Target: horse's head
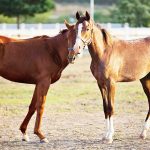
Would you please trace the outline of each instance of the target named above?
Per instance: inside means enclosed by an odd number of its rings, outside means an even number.
[[[73,46],[75,37],[76,36],[76,32],[75,25],[70,25],[65,19],[65,22],[64,22],[68,30],[67,38],[68,40],[68,52],[69,50],[68,58],[68,62],[73,64],[76,56],[78,53],[78,52],[74,50]]]
[[[70,25],[66,22],[65,21],[66,27],[71,31],[69,32],[68,33],[68,47],[69,53],[68,57],[69,63],[73,63],[77,54],[81,54],[80,53],[84,48],[87,45],[91,43],[92,37],[93,27],[92,23],[90,19],[90,16],[88,12],[86,12],[85,16],[83,16],[81,17],[77,11],[76,15],[77,23],[74,25]]]
[[[80,51],[84,49],[84,47],[90,44],[92,40],[93,30],[93,23],[88,12],[86,10],[85,16],[80,16],[78,12],[76,14],[77,23],[76,24],[76,28],[77,32],[75,41],[74,48],[75,49]]]

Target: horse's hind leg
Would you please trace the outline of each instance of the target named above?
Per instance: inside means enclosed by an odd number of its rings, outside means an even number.
[[[144,91],[148,99],[149,109],[145,122],[143,128],[142,132],[140,136],[142,139],[145,139],[147,134],[147,132],[150,126],[150,118],[149,120],[150,112],[150,76],[148,76],[144,77],[144,78],[140,80],[142,84]]]
[[[27,126],[30,120],[36,109],[36,108],[35,104],[36,106],[37,96],[36,97],[37,86],[34,91],[34,92],[31,103],[29,107],[28,113],[27,114],[25,118],[20,127],[20,129],[23,134],[23,139],[21,140],[28,141],[29,141],[29,138],[27,134],[26,133]]]

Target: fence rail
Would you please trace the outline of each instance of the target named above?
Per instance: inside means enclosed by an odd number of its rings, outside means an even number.
[[[65,26],[66,25],[57,23],[55,24],[40,24],[42,23],[36,24],[22,24],[21,23],[19,31],[17,28],[17,25],[15,24],[8,24],[2,23],[4,24],[0,24],[0,35],[10,36],[11,37],[15,37],[26,38],[35,36],[40,35],[46,35],[53,36],[57,34],[60,30],[65,28]],[[107,24],[101,24],[104,28],[108,29],[112,35],[119,37],[123,39],[132,39],[139,38],[143,37],[150,36],[150,28],[146,28],[142,27],[138,28],[130,28],[128,24],[124,24],[123,26],[120,24],[113,24],[109,23]]]

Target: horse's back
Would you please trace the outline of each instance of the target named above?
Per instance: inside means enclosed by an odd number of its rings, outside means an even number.
[[[118,80],[131,81],[137,80],[142,78],[150,72],[150,37],[146,37],[148,38],[143,38],[135,40],[127,41],[121,40],[120,43],[118,41],[118,45],[121,45],[116,48],[116,52],[118,52],[118,55],[115,56],[117,56],[114,60],[114,61],[117,60],[117,57],[120,58],[119,69],[119,75],[118,75],[120,79]]]
[[[0,43],[5,43],[19,41],[16,39],[4,36],[0,36]]]

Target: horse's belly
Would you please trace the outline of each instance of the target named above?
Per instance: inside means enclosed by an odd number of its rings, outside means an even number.
[[[30,73],[28,74],[23,73],[21,72],[17,72],[10,69],[11,70],[4,69],[6,70],[0,70],[0,76],[1,76],[6,79],[12,81],[16,82],[23,83],[35,84],[36,83],[36,79],[34,78],[33,77]]]
[[[150,70],[142,69],[143,68],[139,69],[135,69],[137,68],[130,69],[130,66],[128,69],[121,72],[118,76],[118,82],[129,82],[133,81],[138,80],[146,76],[150,71]]]
[[[33,78],[23,77],[25,78],[18,76],[20,77],[16,76],[11,76],[13,75],[10,76],[6,75],[2,75],[2,77],[6,79],[14,82],[23,83],[32,84],[36,84],[36,80],[34,80]]]
[[[35,83],[38,76],[41,72],[39,72],[39,68],[38,68],[39,66],[37,65],[35,60],[34,59],[31,64],[31,61],[22,61],[26,59],[23,59],[21,62],[21,59],[16,59],[18,58],[14,59],[6,60],[6,59],[0,62],[0,76],[4,77],[4,78],[9,80],[11,81],[23,83],[29,83],[33,84]]]

